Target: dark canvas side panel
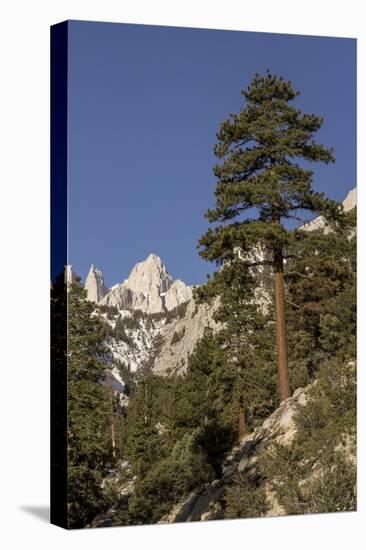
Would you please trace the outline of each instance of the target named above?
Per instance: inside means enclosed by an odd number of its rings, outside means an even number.
[[[67,263],[67,88],[68,44],[68,23],[64,22],[51,27],[51,523],[67,528],[67,363],[67,298],[64,277],[64,267]]]

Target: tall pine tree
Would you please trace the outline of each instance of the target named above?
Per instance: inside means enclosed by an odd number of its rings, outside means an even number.
[[[74,528],[83,527],[107,505],[101,487],[102,476],[106,467],[113,460],[112,453],[109,398],[108,389],[100,384],[104,377],[104,369],[103,358],[105,350],[102,334],[102,326],[99,320],[91,316],[93,305],[86,300],[86,292],[76,284],[71,284],[68,289],[68,435],[68,505],[69,527]]]
[[[289,250],[291,235],[283,223],[290,219],[300,220],[299,213],[316,213],[335,217],[339,211],[339,204],[326,198],[323,193],[317,193],[312,189],[313,173],[299,164],[300,159],[312,162],[319,161],[327,163],[334,161],[333,151],[315,142],[313,137],[322,124],[323,118],[312,114],[303,114],[292,102],[300,94],[292,88],[292,84],[268,72],[263,76],[256,74],[247,89],[242,91],[246,103],[238,114],[232,114],[220,126],[214,151],[221,163],[214,166],[214,173],[218,181],[215,192],[215,208],[207,211],[206,218],[215,225],[214,229],[210,228],[199,241],[202,257],[219,265],[234,261],[240,255],[244,270],[268,264],[273,270],[276,318],[276,337],[278,362],[279,394],[281,401],[289,396],[286,325],[285,316],[284,271],[286,259],[290,257]]]

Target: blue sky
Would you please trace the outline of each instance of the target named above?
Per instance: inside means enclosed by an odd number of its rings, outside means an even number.
[[[342,200],[350,189],[356,185],[356,40],[349,39],[135,25],[70,21],[69,27],[69,261],[76,272],[84,278],[92,262],[103,271],[108,287],[123,280],[135,263],[153,252],[161,256],[174,278],[180,278],[189,284],[203,282],[213,267],[199,257],[196,246],[199,238],[209,226],[203,212],[213,204],[215,184],[212,169],[215,159],[212,151],[218,126],[230,113],[239,111],[244,102],[239,91],[246,87],[256,72],[264,72],[267,68],[291,81],[301,94],[296,103],[303,111],[322,115],[326,121],[317,135],[318,141],[335,149],[336,163],[331,165],[310,165],[314,172],[314,188],[337,200]]]

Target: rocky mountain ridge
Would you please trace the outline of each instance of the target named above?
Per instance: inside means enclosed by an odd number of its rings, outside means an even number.
[[[150,254],[145,260],[136,264],[131,271],[128,278],[109,289],[105,287],[103,273],[92,264],[85,283],[85,288],[87,292],[87,299],[102,305],[114,306],[121,310],[138,310],[151,314],[172,310],[181,304],[190,300],[192,296],[192,288],[179,279],[174,281],[160,258],[154,254]]]
[[[132,269],[128,278],[108,289],[105,285],[103,272],[92,263],[84,285],[87,292],[87,299],[98,304],[117,307],[121,311],[130,311],[139,310],[148,314],[161,313],[174,310],[178,305],[191,301],[193,288],[179,279],[173,280],[161,258],[152,252],[145,260],[137,263]],[[357,205],[357,189],[353,188],[348,193],[342,204],[345,212],[352,210]],[[323,215],[318,217],[304,224],[301,228],[308,231],[327,227]]]
[[[210,306],[196,305],[193,298],[192,288],[179,279],[173,280],[161,259],[156,254],[150,254],[146,259],[133,267],[128,278],[109,289],[105,287],[103,273],[92,264],[85,283],[88,299],[97,305],[94,314],[101,317],[113,332],[119,319],[126,325],[124,340],[113,336],[106,340],[112,362],[118,362],[133,373],[139,369],[147,366],[160,375],[165,375],[172,372],[184,371],[187,365],[188,357],[207,326],[215,327]]]

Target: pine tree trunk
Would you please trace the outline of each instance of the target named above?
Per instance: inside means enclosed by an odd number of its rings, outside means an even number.
[[[280,402],[286,399],[290,396],[288,377],[287,340],[285,313],[284,276],[283,278],[283,251],[282,246],[280,243],[274,247],[274,262],[273,266],[274,270],[275,288],[276,329],[276,335],[278,362],[278,374],[279,392]],[[274,204],[272,219],[274,223],[281,224],[280,212],[278,206]]]
[[[280,402],[286,399],[290,396],[288,377],[287,341],[286,329],[285,312],[284,280],[283,273],[283,257],[282,250],[279,246],[275,251],[274,256],[274,268],[275,290],[276,327],[276,336],[278,360],[279,392]]]
[[[246,432],[245,412],[244,405],[243,397],[241,396],[240,395],[239,402],[239,413],[238,434],[238,439],[240,443],[243,439]]]
[[[112,455],[114,459],[116,456],[116,450],[115,429],[115,424],[113,406],[113,392],[112,385],[110,385],[109,390],[110,401],[111,413],[111,431],[112,451]]]

